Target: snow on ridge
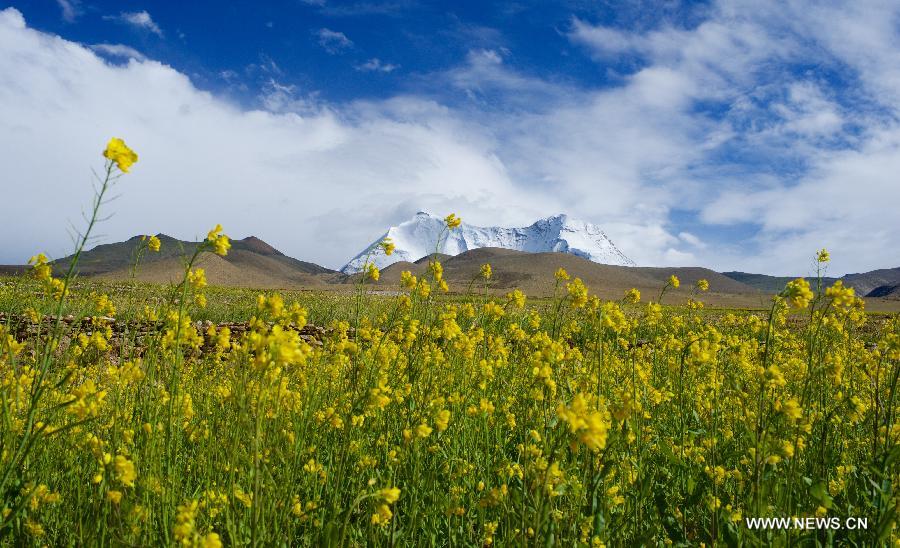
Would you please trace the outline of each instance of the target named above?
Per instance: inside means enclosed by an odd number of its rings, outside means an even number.
[[[540,219],[528,227],[518,228],[494,227],[480,227],[464,223],[457,228],[446,233],[444,219],[421,211],[411,219],[393,227],[340,268],[342,273],[351,274],[361,270],[367,259],[380,269],[399,261],[413,262],[434,252],[450,255],[456,255],[472,249],[487,247],[495,247],[530,252],[560,252],[569,253],[598,263],[631,266],[636,265],[617,248],[599,226],[569,217],[563,214]],[[396,247],[392,256],[386,256],[378,249],[378,245],[385,237],[391,237]]]

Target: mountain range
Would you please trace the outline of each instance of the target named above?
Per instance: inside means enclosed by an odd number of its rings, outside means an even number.
[[[452,231],[447,231],[445,219],[420,211],[411,219],[393,227],[355,256],[341,268],[341,273],[348,274],[359,272],[367,261],[373,262],[379,269],[401,261],[414,262],[433,253],[453,255],[480,248],[498,248],[535,253],[548,252],[559,252],[571,254],[600,264],[627,266],[636,266],[634,262],[621,252],[599,226],[572,218],[562,214],[541,219],[525,228],[481,227],[463,223]],[[377,245],[389,237],[396,247],[394,253],[389,257],[379,251]]]
[[[478,227],[464,224],[453,231],[437,245],[444,226],[444,219],[420,212],[410,220],[391,228],[379,239],[353,258],[339,271],[289,257],[255,236],[232,241],[232,248],[225,257],[207,253],[202,255],[197,264],[205,269],[211,285],[280,289],[312,288],[341,290],[358,280],[358,270],[368,255],[381,268],[381,279],[373,285],[386,289],[395,288],[403,270],[424,275],[431,256],[440,257],[444,266],[444,275],[454,290],[463,291],[477,278],[482,264],[491,263],[493,270],[492,289],[505,291],[516,287],[533,296],[552,294],[555,284],[554,273],[559,266],[583,280],[588,287],[603,298],[618,298],[627,289],[635,287],[652,300],[672,273],[681,278],[682,288],[672,294],[673,301],[686,299],[693,283],[700,279],[708,279],[711,289],[706,298],[710,303],[723,306],[764,306],[769,295],[779,292],[791,278],[739,272],[719,272],[699,267],[638,267],[619,250],[599,227],[561,215],[542,219],[525,228]],[[129,279],[140,237],[136,236],[126,241],[100,245],[82,253],[78,268],[78,275],[101,279]],[[184,270],[184,257],[194,252],[198,244],[159,234],[163,249],[158,253],[144,253],[135,279],[148,282],[168,283],[180,280]],[[892,310],[900,307],[900,271],[899,267],[824,279],[827,286],[838,279],[857,290],[857,294],[870,298]],[[391,237],[397,247],[389,258],[380,252],[373,253],[384,237]],[[0,276],[16,275],[24,271],[24,266],[0,266]],[[56,275],[67,270],[71,256],[53,262]]]

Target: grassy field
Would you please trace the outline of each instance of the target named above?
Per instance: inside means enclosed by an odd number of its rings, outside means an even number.
[[[557,298],[523,303],[519,294],[497,299],[475,287],[470,295],[441,296],[435,269],[390,296],[370,294],[364,284],[351,293],[316,292],[270,293],[206,287],[195,273],[183,285],[73,282],[62,306],[48,281],[13,277],[0,282],[0,312],[7,313],[0,337],[3,410],[2,452],[3,534],[16,543],[147,545],[180,543],[193,545],[524,544],[762,544],[810,541],[868,544],[892,541],[896,511],[897,439],[895,389],[900,363],[900,323],[894,316],[865,314],[860,301],[843,291],[810,295],[797,288],[767,311],[731,311],[594,299],[577,281],[560,279]],[[867,517],[867,530],[754,530],[746,526],[745,517]],[[300,339],[297,329],[309,322],[328,328],[321,341]],[[243,324],[239,335],[220,325]],[[55,322],[68,314],[85,322]]]
[[[709,310],[701,302],[707,285],[698,279],[686,304],[662,306],[680,281],[673,277],[658,294],[601,300],[562,269],[557,273],[555,297],[530,301],[518,290],[502,296],[488,290],[491,267],[467,290],[448,295],[442,267],[436,260],[416,276],[404,274],[392,294],[373,294],[369,283],[381,275],[373,266],[350,291],[279,293],[209,287],[197,261],[205,253],[226,256],[231,242],[217,226],[185,261],[181,284],[80,281],[72,275],[112,182],[138,158],[115,138],[107,149],[106,175],[66,276],[55,278],[45,256],[35,256],[29,276],[0,280],[0,545],[198,546],[497,545],[627,546],[642,545],[882,545],[896,543],[898,462],[897,383],[900,372],[900,321],[896,315],[870,314],[850,289],[796,280],[765,310]],[[790,529],[754,528],[748,518],[798,518]],[[147,237],[136,257],[159,250],[159,242]]]

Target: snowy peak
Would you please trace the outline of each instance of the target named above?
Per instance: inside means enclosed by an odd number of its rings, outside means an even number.
[[[448,232],[443,218],[420,211],[411,219],[393,227],[348,262],[340,271],[350,274],[360,271],[367,260],[373,262],[380,268],[401,261],[413,262],[434,252],[456,255],[472,249],[491,247],[510,249],[529,252],[560,252],[569,253],[598,263],[631,266],[636,265],[617,248],[605,233],[596,225],[568,217],[564,214],[543,218],[525,228],[480,227],[463,223],[457,228]],[[377,246],[386,237],[391,238],[397,248],[391,256],[385,256]]]

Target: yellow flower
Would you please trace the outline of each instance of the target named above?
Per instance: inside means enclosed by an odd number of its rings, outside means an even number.
[[[198,501],[194,500],[190,501],[178,506],[176,517],[176,523],[173,528],[173,535],[176,541],[180,541],[184,544],[190,545],[191,539],[195,531],[195,520],[198,509]]]
[[[223,229],[221,225],[217,224],[208,234],[207,239],[208,242],[212,243],[215,253],[221,256],[225,256],[230,248],[231,246],[229,237],[226,235],[221,233]]]
[[[402,491],[398,488],[394,487],[380,489],[377,493],[377,496],[388,504],[392,504],[398,500]]]
[[[569,427],[570,432],[578,436],[579,440],[592,451],[596,452],[606,447],[607,435],[610,425],[609,411],[592,409],[588,403],[588,397],[581,393],[577,393],[568,407],[560,404],[557,410],[558,415]]]
[[[34,520],[29,517],[25,522],[25,527],[29,534],[34,537],[42,537],[45,533],[45,531],[41,524]]]
[[[365,264],[364,269],[364,277],[373,281],[378,281],[380,277],[380,272],[374,263],[369,262]]]
[[[513,290],[506,294],[506,300],[516,308],[523,308],[525,305],[525,294],[521,291],[517,289],[513,289]]]
[[[445,409],[440,411],[439,411],[435,419],[435,425],[439,432],[444,432],[448,427],[451,414],[449,410]]]
[[[802,409],[796,399],[791,398],[782,403],[779,401],[775,404],[776,411],[779,411],[793,421],[799,420],[802,416]]]
[[[815,295],[811,290],[808,282],[804,278],[799,278],[787,283],[785,290],[781,293],[787,300],[791,307],[795,309],[803,309],[807,307]]]
[[[424,423],[420,423],[415,429],[415,433],[417,437],[424,438],[429,436],[433,429]]]
[[[106,499],[110,502],[114,504],[119,504],[122,498],[122,492],[115,490],[111,490],[106,493]]]
[[[132,165],[138,161],[138,156],[133,150],[128,147],[122,139],[118,138],[111,138],[102,155],[114,163],[115,163],[120,170],[127,173]]]
[[[855,290],[851,287],[844,287],[842,280],[837,280],[832,286],[826,289],[826,295],[832,299],[833,303],[836,307],[847,308],[853,305],[855,301]]]
[[[214,241],[220,234],[223,230],[222,224],[218,224],[208,232],[207,241]]]
[[[626,292],[624,299],[626,303],[635,304],[640,301],[641,295],[639,289],[633,288]]]
[[[215,532],[211,532],[203,536],[200,540],[199,546],[202,548],[222,548],[222,542],[219,535]]]
[[[491,265],[486,263],[481,266],[480,273],[481,277],[487,280],[491,279],[492,275],[492,269]]]
[[[43,253],[39,253],[38,255],[33,256],[29,259],[28,264],[32,265],[32,272],[35,278],[42,281],[50,281],[52,276],[52,271],[49,265],[47,256]]]
[[[123,455],[120,454],[115,457],[114,463],[114,467],[117,479],[124,485],[132,488],[137,475],[133,462],[129,460]]]
[[[673,288],[678,289],[680,285],[680,281],[678,277],[673,274],[674,275],[671,275],[668,281],[668,284],[672,286]]]
[[[202,289],[207,286],[207,282],[205,274],[205,270],[202,268],[197,268],[189,272],[187,277],[189,284],[196,290]]]
[[[393,515],[392,512],[387,504],[381,504],[376,508],[376,513],[372,515],[371,521],[373,525],[384,525],[388,523],[391,519]]]
[[[412,275],[410,271],[402,271],[400,279],[401,287],[407,289],[412,290],[416,289],[417,283],[417,276]]]
[[[384,252],[386,256],[392,255],[395,249],[395,245],[390,237],[386,237],[381,241],[379,245]]]
[[[825,263],[830,261],[830,256],[829,252],[825,249],[824,248],[820,250],[819,250],[817,254],[817,262],[821,263]]]
[[[575,308],[582,308],[587,304],[588,298],[588,291],[586,287],[583,283],[580,278],[575,278],[574,281],[567,284],[567,290],[569,295],[572,299],[572,306]]]
[[[160,239],[156,236],[149,236],[148,246],[149,250],[153,252],[159,252],[161,248],[161,243]]]
[[[570,279],[570,277],[566,270],[560,266],[555,273],[555,278],[559,281],[566,281]]]
[[[461,219],[457,217],[453,212],[444,219],[447,227],[450,229],[454,229],[460,226],[461,222]]]
[[[699,280],[698,280],[696,285],[699,290],[704,292],[709,290],[709,282],[705,279],[701,279]]]

